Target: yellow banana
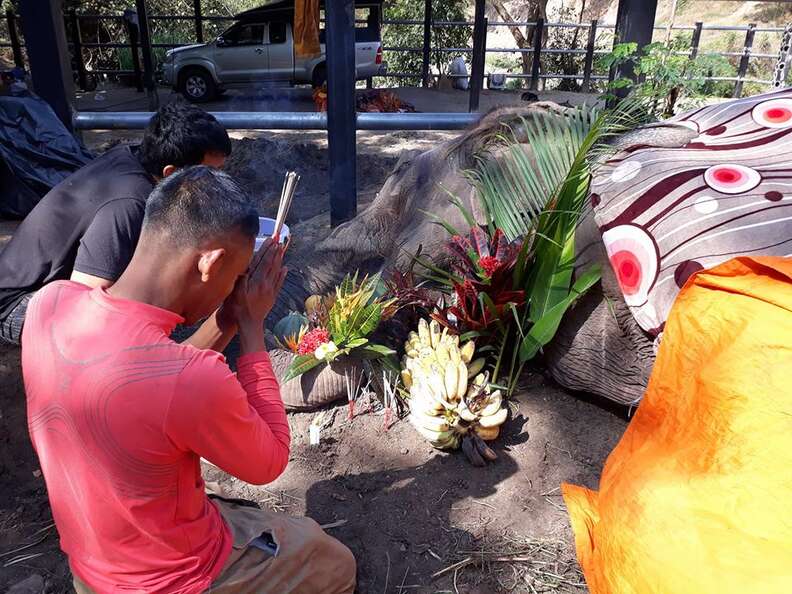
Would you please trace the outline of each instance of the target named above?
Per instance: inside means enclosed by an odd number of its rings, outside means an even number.
[[[467,366],[463,362],[459,361],[456,365],[457,382],[456,400],[461,400],[465,395],[467,390],[468,374]]]
[[[483,417],[487,417],[491,416],[495,414],[501,409],[502,401],[502,394],[500,390],[497,390],[490,395],[486,405],[484,407],[478,414]]]
[[[431,373],[427,375],[428,384],[431,392],[433,392],[434,396],[438,397],[444,400],[448,400],[448,396],[446,392],[444,383],[445,375],[443,370],[435,364],[431,364]]]
[[[507,417],[508,413],[508,408],[501,408],[499,411],[492,415],[479,418],[479,425],[484,428],[488,428],[495,427],[499,426],[504,423]]]
[[[445,367],[444,378],[444,383],[447,400],[452,401],[457,399],[458,387],[458,367],[449,361]]]
[[[461,355],[459,350],[457,346],[452,344],[453,343],[448,343],[446,346],[449,356],[450,361],[456,364],[461,363]]]
[[[469,409],[466,402],[464,398],[462,398],[457,406],[456,411],[460,418],[465,421],[469,423],[476,421],[479,417]]]
[[[411,416],[410,419],[413,426],[420,434],[432,443],[441,443],[448,440],[455,435],[453,431],[449,430],[440,432],[431,430],[424,427],[418,423]]]
[[[441,416],[440,417],[416,412],[411,412],[411,421],[414,425],[418,425],[427,430],[439,433],[450,431],[451,429],[450,425],[446,422],[445,418]]]
[[[401,377],[404,387],[408,390],[412,387],[412,375],[409,369],[405,368],[401,370]]]
[[[440,344],[441,330],[439,323],[435,320],[432,320],[429,326],[429,330],[432,348],[436,349],[439,344]]]
[[[458,433],[451,432],[450,437],[445,438],[438,440],[430,441],[431,445],[437,449],[444,450],[453,450],[458,448],[460,444],[460,437]]]
[[[450,360],[450,355],[447,347],[443,344],[438,344],[435,350],[435,357],[439,365],[444,368]]]
[[[484,367],[486,360],[483,358],[478,358],[470,363],[468,367],[468,378],[471,378],[479,374]]]
[[[480,436],[484,441],[491,441],[497,438],[499,434],[500,426],[496,426],[487,428],[481,427],[480,426],[475,429],[476,434]]]
[[[461,347],[460,352],[462,360],[467,364],[471,361],[475,352],[475,343],[471,340],[466,343]]]
[[[420,349],[419,354],[419,359],[435,359],[435,355],[434,350],[429,347],[425,346]]]
[[[418,333],[420,341],[424,347],[428,347],[431,348],[431,343],[429,330],[429,326],[425,319],[420,319],[418,326]]]

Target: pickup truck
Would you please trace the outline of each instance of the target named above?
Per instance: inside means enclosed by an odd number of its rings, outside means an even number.
[[[159,80],[184,95],[190,102],[208,102],[227,88],[285,84],[311,84],[316,87],[321,86],[327,79],[324,41],[325,31],[320,29],[321,55],[310,59],[295,57],[293,35],[294,10],[286,2],[277,5],[254,9],[238,15],[234,24],[210,43],[180,47],[168,51],[159,69]],[[382,61],[382,47],[380,29],[380,2],[370,5],[356,3],[356,78],[359,80],[386,74],[386,66]]]

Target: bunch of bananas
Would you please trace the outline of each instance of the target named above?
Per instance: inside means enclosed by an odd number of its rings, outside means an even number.
[[[460,346],[459,336],[451,335],[435,321],[428,323],[423,319],[419,321],[418,332],[411,332],[405,345],[406,353],[402,362],[402,381],[409,394],[410,422],[435,448],[449,450],[462,446],[464,452],[473,465],[484,465],[486,460],[496,460],[496,453],[484,443],[495,439],[508,413],[499,390],[492,391],[488,383],[488,373],[481,373],[485,363],[483,358],[473,360],[475,345],[472,340]]]

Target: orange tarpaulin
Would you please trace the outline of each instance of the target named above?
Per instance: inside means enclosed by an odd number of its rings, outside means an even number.
[[[604,465],[599,493],[566,484],[562,488],[575,534],[578,556],[592,594],[787,594],[792,592],[792,260],[777,258],[740,258],[694,276],[680,293],[671,311],[646,395],[625,434]]]
[[[295,4],[294,33],[294,46],[295,56],[299,58],[311,58],[318,57],[321,53],[319,38],[319,0],[296,0]]]

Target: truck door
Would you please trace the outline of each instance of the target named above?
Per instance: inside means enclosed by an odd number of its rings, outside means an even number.
[[[218,38],[214,55],[214,61],[216,66],[218,77],[222,83],[238,83],[262,80],[267,68],[267,48],[264,44],[265,25],[261,24],[238,24],[231,27]]]
[[[266,76],[271,80],[284,81],[292,81],[294,74],[294,49],[293,38],[290,24],[284,21],[272,21],[267,25],[269,64],[269,68]]]

